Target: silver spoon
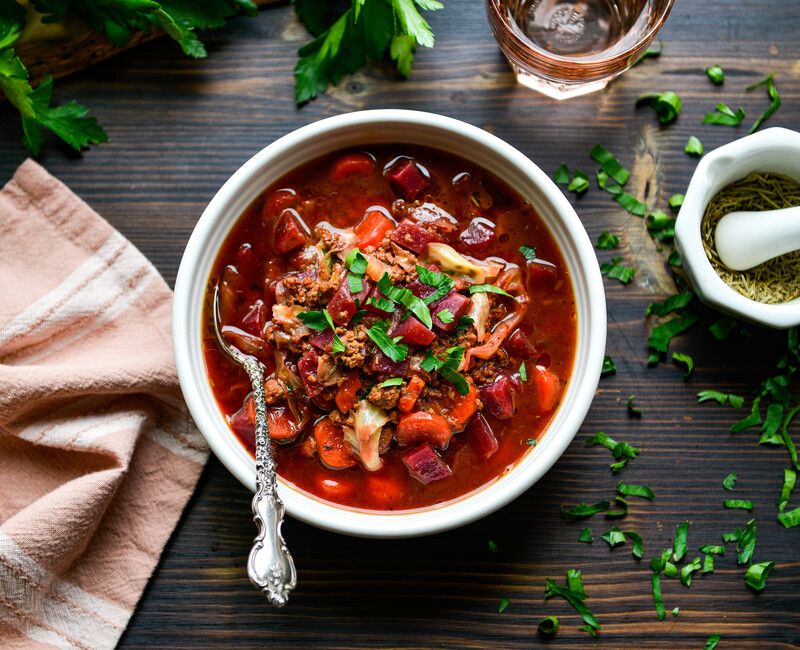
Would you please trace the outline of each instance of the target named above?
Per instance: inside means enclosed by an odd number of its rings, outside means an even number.
[[[294,563],[281,532],[285,511],[284,505],[277,493],[276,469],[270,446],[264,392],[264,366],[257,358],[245,354],[225,340],[220,329],[219,288],[216,284],[214,291],[214,330],[218,341],[223,350],[246,371],[252,384],[256,418],[255,429],[256,491],[252,501],[253,518],[258,530],[247,563],[248,576],[252,584],[262,591],[272,605],[278,607],[285,605],[297,582],[297,575]]]

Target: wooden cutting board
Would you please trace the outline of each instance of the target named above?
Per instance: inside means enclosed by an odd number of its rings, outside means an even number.
[[[21,42],[15,48],[17,53],[26,65],[34,83],[47,73],[56,78],[65,76],[111,57],[117,53],[131,48],[141,43],[163,36],[163,31],[137,32],[125,48],[116,48],[105,37],[90,30],[80,20],[70,24],[54,26],[44,38]],[[276,4],[279,0],[253,0],[258,5]]]

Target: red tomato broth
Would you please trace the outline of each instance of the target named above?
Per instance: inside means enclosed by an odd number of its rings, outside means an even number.
[[[533,209],[511,187],[477,165],[447,153],[425,147],[402,145],[378,145],[365,148],[377,161],[372,173],[365,173],[361,164],[356,174],[333,181],[331,171],[346,152],[341,151],[318,158],[290,172],[262,193],[235,223],[219,252],[209,280],[210,289],[230,264],[244,266],[235,284],[239,289],[224,321],[239,324],[256,299],[271,305],[265,287],[285,273],[302,267],[302,259],[294,267],[291,253],[283,256],[275,254],[267,227],[261,222],[264,203],[276,199],[282,209],[292,202],[275,191],[291,187],[296,193],[294,204],[311,230],[323,220],[337,227],[355,226],[372,206],[380,206],[386,210],[403,194],[395,190],[381,173],[385,165],[400,155],[412,157],[425,169],[436,185],[434,195],[424,197],[459,220],[453,247],[470,255],[469,246],[460,247],[457,237],[477,216],[495,223],[495,237],[480,257],[495,256],[521,265],[525,264],[518,250],[521,245],[535,246],[538,259],[553,263],[557,272],[530,275],[527,285],[531,305],[519,327],[539,351],[539,361],[560,378],[562,398],[572,371],[577,329],[574,296],[566,265],[551,234]],[[539,414],[531,375],[537,359],[526,361],[529,381],[523,383],[523,393],[517,401],[518,411],[511,419],[499,420],[482,411],[499,442],[498,450],[487,460],[482,459],[463,432],[454,434],[448,447],[439,454],[452,470],[451,477],[425,485],[410,477],[401,457],[410,447],[400,448],[395,444],[381,456],[383,464],[379,471],[369,472],[360,464],[340,471],[326,468],[316,457],[309,457],[300,443],[312,434],[313,420],[293,444],[272,444],[280,477],[317,498],[351,508],[384,511],[422,508],[457,499],[501,477],[533,447],[528,441],[539,439],[554,413]],[[228,418],[238,411],[251,388],[245,372],[219,351],[212,329],[211,290],[207,291],[204,314],[203,346],[210,385],[220,408]],[[270,373],[274,366],[272,353],[261,357]],[[241,442],[254,454],[253,441],[240,438]],[[514,359],[515,369],[522,359]]]

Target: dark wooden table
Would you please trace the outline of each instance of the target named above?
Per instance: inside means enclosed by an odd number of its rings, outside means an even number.
[[[571,447],[543,480],[505,509],[459,530],[414,541],[365,541],[323,532],[290,519],[284,527],[301,575],[290,605],[276,612],[248,585],[243,565],[253,536],[248,492],[213,458],[123,639],[123,645],[315,647],[539,647],[536,625],[543,615],[558,614],[563,628],[551,647],[700,648],[711,633],[723,635],[719,648],[786,648],[800,645],[800,529],[785,530],[775,521],[775,506],[788,456],[784,448],[758,447],[754,431],[730,437],[726,428],[741,415],[728,408],[696,403],[696,391],[713,387],[749,396],[752,386],[773,368],[786,334],[752,328],[753,338],[718,343],[706,332],[712,313],[672,347],[694,355],[698,368],[688,383],[671,363],[647,369],[645,304],[675,291],[671,276],[642,224],[594,187],[574,203],[592,239],[606,228],[622,234],[621,254],[640,269],[629,287],[608,280],[609,348],[619,372],[602,380],[593,408]],[[172,283],[186,240],[205,205],[229,175],[258,149],[294,128],[326,116],[364,108],[403,107],[447,114],[481,126],[518,147],[549,173],[562,161],[593,171],[587,151],[600,141],[632,168],[634,194],[663,209],[670,194],[683,191],[697,161],[681,152],[689,134],[696,134],[709,150],[744,134],[744,130],[701,125],[702,117],[718,101],[744,106],[752,118],[768,105],[762,90],[746,96],[744,87],[774,70],[784,105],[768,124],[800,128],[800,48],[797,5],[783,0],[679,0],[662,32],[665,54],[634,69],[602,93],[559,104],[516,85],[488,30],[481,2],[448,0],[447,9],[430,17],[439,41],[435,49],[419,52],[412,80],[400,82],[387,64],[375,66],[348,79],[327,95],[298,111],[291,100],[296,47],[307,37],[287,5],[263,11],[256,20],[239,19],[205,39],[211,56],[204,63],[185,59],[167,39],[150,43],[57,83],[57,100],[75,99],[91,105],[109,132],[111,142],[77,158],[51,141],[40,161],[132,240]],[[745,585],[731,548],[712,575],[696,577],[690,588],[665,580],[665,606],[680,607],[680,617],[657,621],[650,594],[649,558],[671,543],[677,523],[690,519],[690,553],[746,521],[746,512],[722,509],[722,480],[731,470],[740,476],[733,496],[755,500],[759,534],[755,560],[777,563],[765,591],[755,596]],[[610,474],[608,451],[583,446],[586,438],[600,429],[644,449],[622,474],[626,482],[648,484],[658,493],[654,503],[634,499],[623,528],[637,530],[645,540],[645,562],[634,561],[628,547],[611,551],[599,538],[590,546],[576,541],[583,524],[561,521],[558,505],[597,500],[612,494],[618,477]],[[582,568],[590,605],[604,627],[598,641],[579,631],[580,620],[563,600],[543,601],[545,577],[562,580],[568,568]],[[7,180],[24,157],[15,113],[5,104],[0,105],[0,181]],[[639,93],[669,89],[680,93],[685,107],[677,123],[660,129],[651,111],[633,109]],[[716,62],[724,66],[728,79],[723,87],[711,86],[702,69]],[[641,420],[628,419],[625,403],[632,393],[645,413]],[[598,537],[612,523],[597,517],[588,522]],[[502,597],[511,601],[506,613],[497,612]],[[497,542],[499,553],[488,552],[488,539]]]

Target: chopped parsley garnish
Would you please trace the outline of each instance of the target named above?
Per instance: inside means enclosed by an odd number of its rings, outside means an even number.
[[[654,571],[651,578],[652,591],[654,606],[659,620],[664,620],[666,613],[663,604],[663,599],[661,589],[661,585],[660,574]]]
[[[745,584],[756,592],[762,591],[766,585],[766,581],[774,566],[774,562],[760,562],[762,563],[753,564],[747,568],[745,576]]]
[[[786,468],[784,471],[784,479],[780,495],[778,501],[778,509],[779,513],[783,513],[790,499],[796,483],[797,474],[792,468]]]
[[[673,617],[676,618],[678,617],[680,612],[680,608],[676,606],[676,607],[671,610],[671,612],[670,612]]]
[[[436,316],[441,322],[446,324],[454,322],[454,314],[450,310],[445,308],[437,313]]]
[[[611,528],[608,532],[602,535],[600,538],[606,541],[610,548],[625,544],[625,537],[621,531],[616,526]]]
[[[653,46],[646,47],[646,49],[637,59],[632,65],[631,67],[635,67],[643,61],[650,58],[658,58],[661,54],[663,50],[663,41],[659,41],[658,49]]]
[[[617,493],[623,496],[635,496],[651,500],[655,499],[655,493],[651,488],[641,485],[627,484],[621,481],[617,484]]]
[[[353,248],[347,255],[345,259],[345,264],[352,274],[359,276],[363,276],[365,273],[368,265],[368,261],[364,255],[356,248]]]
[[[450,291],[453,285],[453,279],[443,273],[436,271],[417,265],[416,270],[421,283],[436,288],[436,291],[422,301],[427,305],[432,303],[447,295]]]
[[[746,524],[744,529],[737,529],[730,533],[723,534],[723,540],[727,543],[737,541],[737,561],[739,565],[747,564],[752,557],[756,546],[757,530],[755,519],[751,519]]]
[[[648,224],[647,227],[651,237],[660,242],[670,242],[674,239],[676,218],[670,216],[660,210],[656,210],[650,214],[647,220]]]
[[[609,510],[606,514],[606,518],[612,519],[617,518],[624,518],[627,514],[628,508],[628,504],[627,500],[617,494],[614,499],[615,508]]]
[[[679,524],[676,529],[676,534],[674,544],[674,551],[672,555],[673,561],[678,562],[685,556],[688,548],[687,543],[687,538],[689,525],[688,521]]]
[[[723,103],[718,103],[715,108],[714,112],[707,113],[704,117],[703,124],[711,124],[736,127],[746,118],[744,110],[740,107],[735,111]]]
[[[559,622],[557,616],[547,616],[540,621],[538,625],[538,633],[543,636],[548,638],[554,636],[560,628]]]
[[[582,530],[578,537],[578,541],[584,543],[589,543],[589,544],[593,543],[593,538],[592,533],[590,528],[586,527],[582,529]]]
[[[753,502],[748,500],[734,499],[724,499],[723,502],[724,507],[730,509],[743,509],[752,512],[754,506]]]
[[[617,369],[613,360],[611,356],[605,355],[601,372],[601,376],[605,376],[616,373]]]
[[[513,299],[514,297],[503,289],[495,285],[489,284],[476,284],[469,287],[469,292],[471,295],[477,293],[493,293],[509,297]]]
[[[671,266],[676,267],[682,267],[682,259],[680,255],[677,250],[672,250],[669,254],[667,259],[667,263]]]
[[[521,245],[518,250],[527,261],[532,261],[536,260],[536,248],[531,246]]]
[[[459,318],[456,328],[456,333],[461,333],[469,329],[470,326],[474,323],[474,319],[470,316],[464,315]]]
[[[699,548],[699,552],[706,554],[725,556],[725,550],[724,546],[718,545],[704,545]]]
[[[632,554],[635,559],[641,560],[643,556],[643,541],[640,535],[633,531],[623,531],[624,536],[632,541]]]
[[[781,104],[781,99],[775,86],[774,81],[774,75],[771,74],[762,80],[747,87],[745,91],[749,92],[762,86],[766,86],[767,90],[767,95],[771,102],[769,107],[755,122],[749,131],[750,134],[754,133],[760,126],[780,108]]]
[[[710,554],[706,554],[703,558],[702,571],[703,574],[712,573],[714,572],[714,555]]]
[[[382,388],[399,386],[403,384],[404,379],[401,377],[392,377],[378,384],[378,388]]]
[[[567,164],[562,162],[560,166],[556,170],[553,175],[553,179],[555,183],[560,184],[565,184],[569,183],[570,179],[570,174]]]
[[[607,499],[593,504],[579,504],[573,508],[569,509],[562,506],[560,510],[561,517],[566,520],[576,520],[590,517],[596,514],[606,512],[610,509],[611,505]]]
[[[635,406],[635,395],[630,395],[627,401],[627,412],[630,417],[641,418],[642,416],[642,410]]]
[[[499,548],[495,542],[491,540],[488,540],[488,549],[490,553],[498,553],[499,549]]]
[[[519,374],[522,381],[527,381],[528,375],[527,377],[527,372],[524,360],[520,365],[519,370]]]
[[[714,337],[719,341],[726,340],[728,337],[736,327],[737,323],[734,319],[727,317],[723,317],[714,322],[709,328],[709,330]]]
[[[623,468],[627,464],[628,460],[635,458],[641,450],[632,446],[626,442],[617,442],[602,431],[586,440],[586,446],[595,446],[599,445],[604,447],[610,451],[617,462],[612,463],[610,467],[613,473],[616,473]]]
[[[724,393],[714,390],[705,390],[697,393],[698,403],[702,403],[710,401],[715,401],[722,406],[727,404],[737,409],[742,407],[744,403],[744,398],[734,394]]]
[[[331,316],[327,309],[323,309],[319,311],[299,312],[298,317],[305,325],[311,329],[319,331],[323,331],[329,327],[333,333],[332,352],[335,354],[341,353],[346,349],[337,332]]]
[[[600,188],[611,194],[620,205],[630,213],[636,216],[644,217],[647,213],[647,206],[628,193],[623,190],[622,186],[612,179],[606,172],[601,169],[597,173],[597,181]]]
[[[441,376],[452,384],[460,394],[465,395],[469,394],[469,384],[465,378],[457,372],[459,368],[465,352],[465,347],[457,346],[446,349],[446,358],[442,360],[438,358],[429,349],[420,364],[420,368],[427,372],[439,372]]]
[[[396,309],[395,305],[392,301],[387,298],[383,297],[377,297],[372,296],[367,300],[367,304],[374,306],[378,310],[389,313],[393,313]]]
[[[562,587],[553,580],[547,577],[544,596],[546,600],[556,596],[564,598],[581,616],[585,624],[581,629],[587,632],[592,636],[596,636],[601,629],[601,625],[585,604],[586,594],[583,586],[581,572],[578,570],[569,570],[567,573],[567,587]]]
[[[723,488],[730,491],[734,489],[737,478],[737,476],[735,473],[731,472],[723,479],[722,484]]]
[[[619,243],[619,238],[618,236],[607,231],[605,231],[599,235],[596,246],[599,249],[613,249],[617,247]]]
[[[706,74],[713,84],[718,85],[722,85],[725,80],[725,75],[723,69],[718,65],[714,65],[705,69]]]
[[[506,597],[502,597],[500,600],[498,607],[498,613],[502,614],[508,607],[510,603],[510,600]]]
[[[675,121],[681,112],[682,107],[682,103],[679,96],[674,91],[666,91],[659,93],[652,93],[641,95],[636,102],[636,107],[648,106],[654,109],[658,117],[660,124],[664,125],[669,124]]]
[[[534,438],[529,438],[524,442],[527,444],[531,446],[536,446],[538,441]]]
[[[677,209],[681,207],[685,199],[685,194],[674,194],[669,197],[668,201],[669,207],[673,209]]]
[[[405,307],[413,314],[428,328],[432,328],[432,321],[430,312],[427,305],[424,301],[413,294],[409,289],[397,287],[392,284],[388,274],[385,272],[377,284],[379,290],[388,299]]]
[[[607,276],[607,277],[619,280],[623,284],[628,284],[634,277],[636,273],[636,269],[621,264],[622,259],[621,255],[613,258],[608,262],[601,265],[600,268],[602,274]]]
[[[617,158],[601,145],[597,144],[590,150],[590,157],[600,164],[601,169],[620,186],[624,186],[630,178],[630,172],[621,164]]]
[[[583,170],[576,168],[573,177],[568,186],[567,190],[573,192],[577,195],[584,193],[589,187],[589,182],[588,175]]]
[[[721,635],[716,634],[708,637],[705,643],[703,650],[715,650],[721,638]]]
[[[694,573],[702,569],[702,559],[699,556],[682,567],[680,571],[680,581],[684,586],[689,587]]]
[[[672,357],[673,361],[679,364],[683,364],[685,366],[686,370],[684,377],[685,380],[689,378],[693,371],[694,367],[694,363],[693,359],[690,355],[683,353],[677,352],[673,352]]]
[[[697,322],[698,316],[692,312],[686,312],[653,328],[648,339],[648,346],[657,353],[666,353],[670,342],[674,337],[684,332]],[[655,362],[659,359],[659,355],[655,355]],[[652,354],[648,361],[653,361]]]
[[[702,143],[696,136],[692,135],[688,139],[686,144],[684,148],[684,152],[689,155],[702,156],[704,151]]]
[[[351,294],[358,294],[363,290],[363,286],[362,279],[358,276],[351,273],[347,273],[348,288]]]
[[[408,351],[408,346],[404,344],[399,343],[400,337],[396,337],[397,341],[388,336],[388,329],[389,325],[388,321],[378,321],[367,330],[367,335],[385,355],[395,363],[403,361],[407,357]]]
[[[786,528],[792,528],[800,526],[800,506],[790,511],[780,512],[777,517],[778,521]]]

